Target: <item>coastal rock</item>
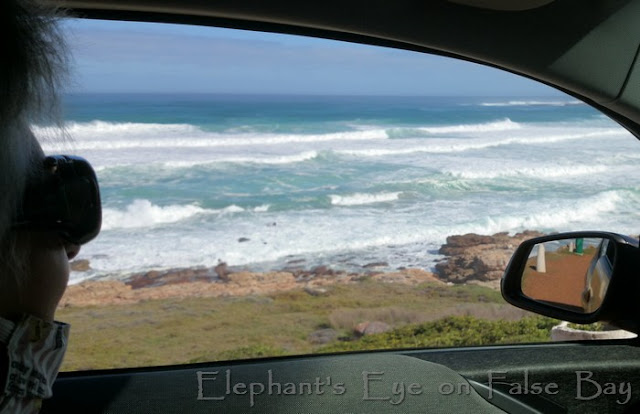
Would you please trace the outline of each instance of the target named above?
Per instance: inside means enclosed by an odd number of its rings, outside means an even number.
[[[314,275],[310,273],[300,269],[296,269],[286,268],[283,270],[287,271],[291,271],[291,272],[294,276],[295,277],[297,282],[306,282],[312,280],[314,277]]]
[[[372,268],[384,267],[388,267],[390,265],[386,262],[372,262],[374,263],[369,263],[364,265],[363,268],[369,269]]]
[[[393,329],[389,324],[379,321],[367,321],[357,324],[354,329],[354,333],[359,336],[363,336],[387,332]]]
[[[293,259],[288,261],[287,260],[287,265],[299,265],[306,262],[306,260],[304,259]]]
[[[353,273],[332,269],[328,266],[318,266],[308,270],[301,270],[262,272],[236,271],[221,260],[218,265],[212,268],[200,267],[163,270],[152,270],[131,275],[123,280],[85,281],[68,287],[60,304],[61,307],[76,306],[95,306],[125,304],[158,299],[197,297],[238,297],[263,296],[275,293],[296,290],[306,291],[308,295],[325,295],[331,292],[331,286],[338,284],[358,284],[370,279],[378,282],[417,285],[425,282],[434,283],[445,283],[432,273],[421,269],[407,268],[391,272],[369,270],[365,272]],[[378,325],[374,325],[366,332],[370,332]]]
[[[290,290],[300,286],[296,282],[295,277],[290,272],[274,272],[258,273],[243,271],[229,274],[227,282],[218,284],[224,290],[235,296],[256,295],[261,295],[274,292]]]
[[[382,273],[375,274],[371,276],[372,279],[386,283],[399,283],[411,285],[416,285],[427,282],[438,283],[445,283],[439,279],[431,272],[415,268],[410,268],[408,269],[404,269],[396,272]]]
[[[315,276],[330,276],[334,275],[334,271],[328,267],[323,265],[316,267],[312,269],[310,273],[311,273]]]
[[[158,271],[150,271],[136,279],[136,281],[145,280],[147,284],[141,288],[122,281],[88,281],[68,287],[59,305],[60,307],[79,306],[113,305],[133,303],[137,303],[141,301],[172,298],[203,297],[238,296],[263,295],[300,288],[292,274],[284,272],[255,273],[245,272],[231,273],[229,282],[204,281],[192,279],[184,283],[171,283],[159,284],[155,282],[165,274]],[[193,269],[195,275],[198,269]]]
[[[215,278],[215,274],[211,268],[194,268],[172,269],[162,271],[154,270],[142,273],[131,275],[123,282],[135,289],[163,286],[166,285],[188,283],[199,281],[206,282],[212,282]]]
[[[305,286],[304,291],[308,294],[312,296],[323,296],[328,294],[328,290],[325,288],[318,287],[312,286]]]
[[[232,283],[240,285],[255,285],[264,283],[273,284],[280,284],[278,283],[286,284],[296,280],[290,272],[275,272],[257,273],[245,271],[239,272],[231,273],[227,276],[228,279],[228,283]]]
[[[228,280],[227,277],[230,272],[229,273],[228,267],[226,262],[219,261],[219,263],[214,269],[215,272],[220,279],[226,281]]]
[[[136,302],[132,298],[132,288],[120,281],[103,281],[93,282],[90,281],[79,284],[69,286],[59,304],[59,307],[78,306],[88,306],[101,305],[106,303],[111,304],[123,304]]]
[[[436,264],[436,271],[441,280],[454,283],[483,282],[491,282],[484,285],[493,286],[499,286],[494,282],[501,278],[508,263],[517,246],[523,241],[535,237],[540,237],[542,233],[534,231],[526,231],[512,236],[507,233],[498,233],[491,236],[472,234],[457,236],[451,236],[447,238],[447,243],[440,248],[439,253],[447,256],[445,260]]]
[[[492,236],[481,235],[470,233],[471,234],[449,236],[446,240],[446,244],[442,246],[439,252],[440,254],[449,255],[455,254],[468,248],[474,246],[491,244],[495,242],[495,238]]]
[[[622,339],[633,338],[637,337],[637,334],[625,330],[617,329],[610,325],[605,326],[608,328],[601,331],[589,331],[570,328],[567,321],[565,321],[555,326],[551,330],[551,341],[567,341],[590,340],[601,340]]]
[[[78,259],[80,260],[75,260],[70,263],[70,268],[72,271],[83,272],[87,271],[91,269],[89,260],[83,259]]]

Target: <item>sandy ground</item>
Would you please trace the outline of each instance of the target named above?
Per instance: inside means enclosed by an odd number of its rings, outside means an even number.
[[[562,254],[558,255],[547,253],[546,273],[541,273],[536,270],[536,257],[529,259],[523,280],[523,293],[531,298],[575,306],[582,308],[582,304],[581,295],[585,286],[585,275],[593,256],[586,254],[581,256],[573,254]]]

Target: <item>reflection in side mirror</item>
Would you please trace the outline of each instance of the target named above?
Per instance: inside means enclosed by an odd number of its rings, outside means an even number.
[[[557,319],[582,324],[604,321],[612,323],[624,329],[640,332],[640,303],[637,298],[637,293],[640,289],[640,279],[636,276],[640,265],[639,240],[615,233],[590,231],[554,234],[524,241],[515,251],[501,281],[502,294],[506,301],[518,307]]]
[[[605,238],[576,238],[555,240],[533,245],[524,269],[521,282],[522,293],[530,299],[579,313],[591,313],[597,311],[601,306],[608,288],[612,273],[615,260],[615,243]]]

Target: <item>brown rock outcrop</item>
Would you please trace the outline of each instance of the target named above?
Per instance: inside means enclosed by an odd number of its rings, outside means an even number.
[[[209,268],[200,267],[198,268],[193,268],[173,269],[161,271],[154,270],[142,273],[135,274],[125,279],[125,283],[135,289],[150,287],[157,287],[166,285],[186,283],[194,282],[198,281],[203,282],[211,282],[216,279],[215,272]]]
[[[91,269],[89,260],[83,259],[78,259],[80,260],[75,260],[71,262],[70,263],[70,269],[73,271],[83,272]]]
[[[392,329],[391,325],[384,322],[378,321],[368,321],[357,324],[354,328],[354,333],[359,336],[363,336],[387,332]]]
[[[308,285],[304,287],[304,291],[308,294],[312,296],[323,296],[327,295],[329,291],[325,288],[319,287],[315,287],[311,285]]]
[[[135,303],[146,300],[174,298],[200,297],[238,296],[265,294],[289,290],[299,287],[292,274],[284,272],[274,272],[260,273],[241,272],[229,274],[229,282],[217,282],[190,280],[179,283],[155,284],[151,283],[145,286],[134,288],[132,284],[119,281],[89,281],[68,287],[60,303],[59,307],[74,306],[109,305],[118,304]],[[148,272],[150,280],[159,278],[160,272]]]
[[[489,236],[474,234],[468,234],[460,236],[451,236],[447,238],[447,243],[440,248],[439,253],[448,257],[443,262],[436,264],[436,270],[440,279],[449,282],[457,283],[478,282],[492,282],[500,279],[514,251],[522,241],[543,235],[542,233],[534,231],[526,231],[512,236],[507,233],[499,233]],[[488,285],[496,285],[494,282]]]
[[[391,273],[380,273],[367,275],[359,274],[350,274],[335,271],[325,266],[321,266],[305,272],[305,278],[290,272],[281,271],[265,272],[253,272],[245,271],[231,272],[228,268],[224,269],[225,278],[220,278],[215,269],[207,268],[193,268],[152,271],[132,275],[124,281],[88,281],[69,286],[60,304],[61,307],[124,304],[156,299],[202,297],[262,295],[295,289],[302,289],[310,295],[328,295],[332,291],[327,287],[337,284],[350,284],[359,283],[364,276],[386,283],[398,283],[415,285],[425,282],[440,282],[432,273],[418,269],[405,269]]]
[[[132,299],[132,292],[131,287],[120,281],[88,281],[75,285],[69,286],[60,302],[59,307],[75,306],[90,306],[108,304],[124,304],[137,302]]]
[[[411,285],[416,285],[427,282],[444,283],[436,277],[433,273],[421,269],[413,268],[405,269],[395,272],[373,274],[371,278],[378,281],[386,283],[399,283]]]
[[[220,279],[225,281],[227,280],[227,276],[230,272],[228,268],[228,266],[226,262],[219,261],[218,265],[214,267],[214,270]]]

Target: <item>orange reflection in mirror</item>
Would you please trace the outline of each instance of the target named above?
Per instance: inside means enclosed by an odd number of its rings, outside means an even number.
[[[522,292],[532,299],[546,302],[550,304],[577,312],[585,313],[583,298],[587,272],[597,251],[596,247],[591,245],[585,248],[580,253],[576,253],[571,245],[552,248],[550,243],[535,245],[526,264],[522,279]]]

